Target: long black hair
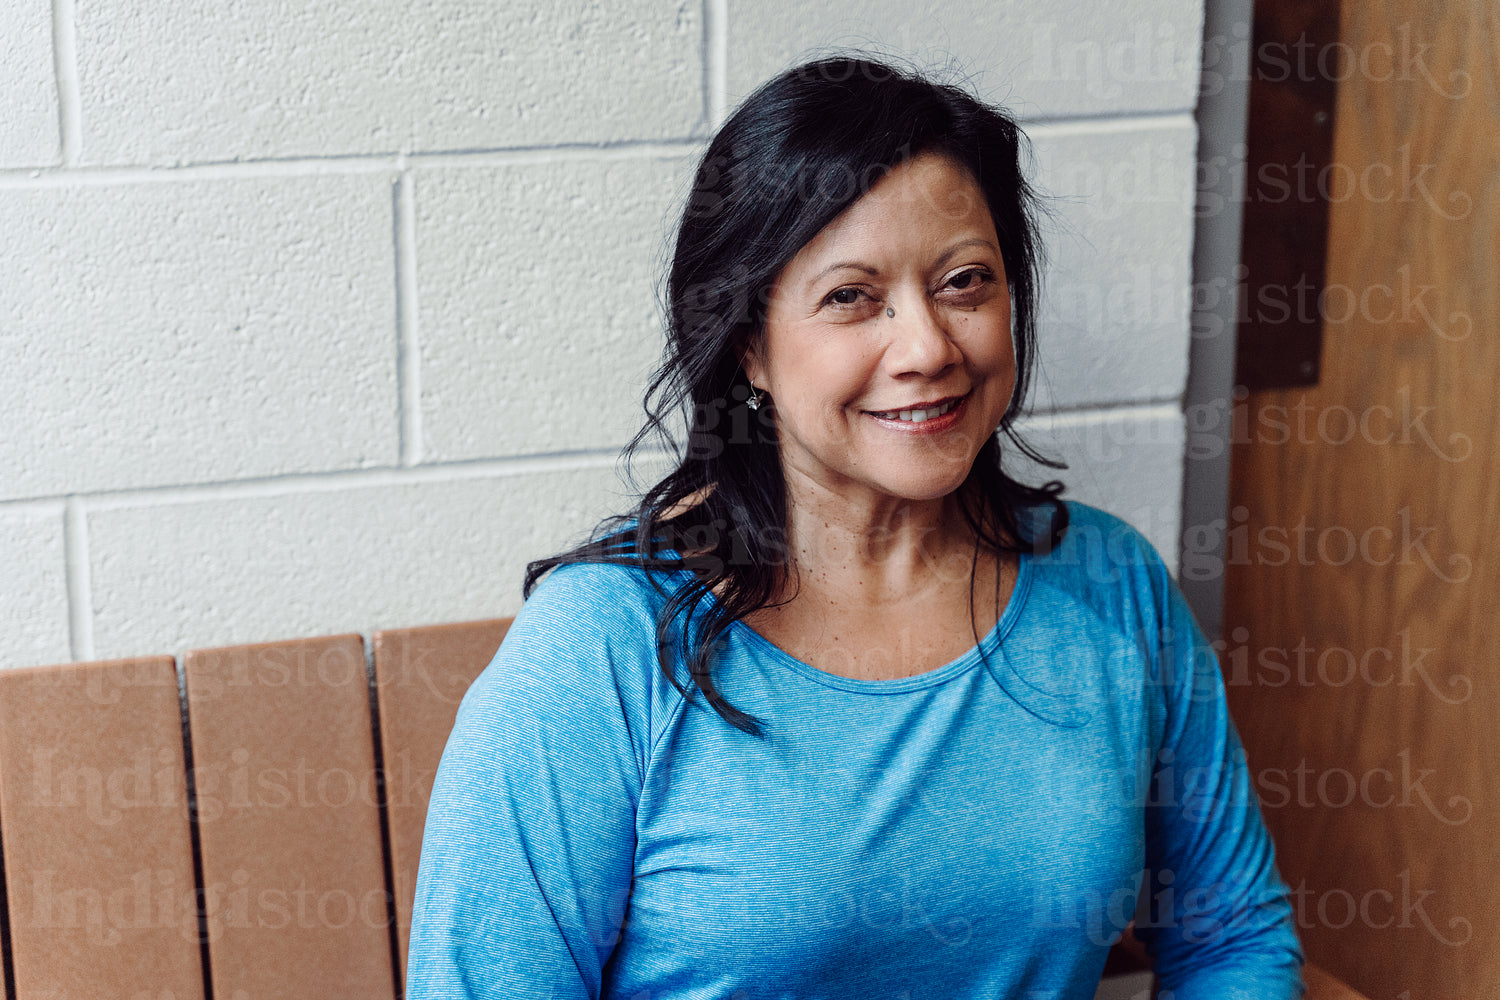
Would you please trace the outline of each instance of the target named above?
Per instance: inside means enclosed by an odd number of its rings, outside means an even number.
[[[995,225],[1011,294],[1017,385],[998,429],[1024,456],[1059,469],[1018,438],[1012,426],[1023,404],[1034,360],[1041,255],[1034,196],[1022,170],[1024,136],[1010,117],[957,88],[865,58],[835,57],[804,64],[772,79],[744,101],[717,133],[700,161],[676,236],[666,288],[667,346],[645,397],[647,421],[625,451],[628,458],[653,436],[668,442],[678,457],[676,468],[644,493],[633,512],[606,519],[584,545],[528,564],[522,593],[528,597],[546,571],[571,562],[622,563],[677,574],[674,588],[663,588],[657,571],[646,574],[667,597],[656,625],[661,670],[684,697],[691,697],[674,670],[677,659],[686,659],[691,678],[720,717],[746,733],[761,735],[760,721],[731,706],[710,677],[714,648],[731,623],[771,603],[789,574],[796,576],[787,545],[787,498],[770,409],[752,409],[739,356],[762,332],[769,293],[776,277],[802,247],[894,167],[923,153],[941,153],[966,170],[984,194]],[[1059,482],[1029,488],[1003,471],[998,434],[984,443],[960,491],[961,509],[976,538],[975,567],[981,543],[996,550],[1045,552],[1058,543],[1068,525]],[[668,425],[684,419],[687,439],[679,446]]]

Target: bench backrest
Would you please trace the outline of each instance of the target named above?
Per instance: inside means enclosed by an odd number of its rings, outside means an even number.
[[[425,810],[433,777],[461,697],[501,644],[508,619],[375,633],[369,670],[362,638],[354,635],[192,651],[183,658],[181,693],[176,665],[169,656],[0,671],[0,833],[6,914],[0,960],[18,999],[106,997],[148,1000],[232,1000],[399,997]]]
[[[400,998],[424,820],[433,779],[463,693],[493,657],[510,623],[508,619],[375,632],[369,661],[360,636],[352,635],[193,651],[185,655],[180,676],[170,656],[0,671],[0,896],[0,970],[16,1000],[207,1000],[371,1000]],[[1309,966],[1307,1000],[1364,1000],[1337,980]]]

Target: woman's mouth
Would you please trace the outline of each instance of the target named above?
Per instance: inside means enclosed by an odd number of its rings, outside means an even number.
[[[884,411],[864,411],[888,426],[897,425],[903,430],[918,431],[938,431],[956,423],[968,394],[906,408]]]

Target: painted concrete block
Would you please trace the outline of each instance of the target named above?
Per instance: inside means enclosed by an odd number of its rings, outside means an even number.
[[[63,513],[61,503],[33,508],[0,508],[0,587],[0,633],[6,637],[0,645],[0,668],[34,666],[71,661],[68,597],[66,575]]]
[[[1025,419],[1019,426],[1022,437],[1048,458],[1063,460],[1069,467],[1065,470],[1054,470],[1017,457],[1006,464],[1021,481],[1037,484],[1057,478],[1066,486],[1065,496],[1111,512],[1133,525],[1151,541],[1174,574],[1178,565],[1184,435],[1182,417],[1174,406],[1154,406],[1119,410],[1045,414]]]
[[[1195,130],[1188,119],[1149,124],[1073,125],[1035,128],[1036,178],[1052,218],[1043,217],[1043,240],[1051,262],[1044,279],[1044,307],[1039,318],[1039,370],[1033,400],[1040,409],[1152,401],[1177,397],[1185,390],[1190,334],[1191,263],[1193,232]]]
[[[655,292],[662,257],[689,179],[689,157],[576,161],[415,172],[416,232],[424,458],[433,461],[618,447],[642,424],[641,400],[647,375],[659,359],[664,336]]]
[[[394,463],[397,450],[395,303],[390,178],[363,175],[125,184],[0,191],[0,344],[0,427],[0,499],[210,481]]]
[[[276,0],[150,4],[106,0],[77,7],[84,160],[90,163],[160,163],[406,151],[454,150],[683,137],[699,125],[703,115],[702,22],[698,2],[629,3],[624,0],[581,0],[499,4],[467,0],[404,0],[372,4],[290,4]]]
[[[59,161],[59,117],[53,53],[52,4],[46,0],[11,0],[6,6],[3,26],[0,30],[0,121],[0,168],[51,165]]]
[[[189,648],[488,618],[513,613],[521,604],[522,573],[527,561],[552,554],[589,531],[601,516],[627,506],[612,465],[464,478],[428,477],[420,481],[239,495],[160,505],[100,505],[89,513],[94,642],[99,657],[183,651]]]
[[[991,0],[961,0],[932,7],[901,0],[867,0],[857,3],[831,4],[808,0],[727,0],[727,86],[730,108],[765,80],[794,65],[845,48],[909,58],[917,69],[972,86],[985,97],[1027,118],[1189,110],[1196,104],[1203,4],[1194,0],[1129,0],[1106,4],[1075,0],[1054,0],[1045,4],[996,3]]]

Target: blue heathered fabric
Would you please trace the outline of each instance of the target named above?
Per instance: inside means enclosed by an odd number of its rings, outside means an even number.
[[[764,742],[728,726],[696,695],[689,706],[658,669],[654,616],[663,599],[639,569],[581,564],[556,570],[528,600],[494,660],[466,696],[442,760],[427,817],[409,955],[408,998],[618,998],[622,1000],[956,1000],[1093,997],[1107,948],[1132,916],[1141,885],[1155,902],[1136,919],[1164,986],[1183,1000],[1300,998],[1302,955],[1214,658],[1159,557],[1138,533],[1111,516],[1074,502],[1066,542],[1046,557],[1022,556],[1018,583],[997,627],[963,657],[929,673],[883,682],[846,679],[794,660],[741,623],[731,627],[714,674],[728,701],[768,724]]]

